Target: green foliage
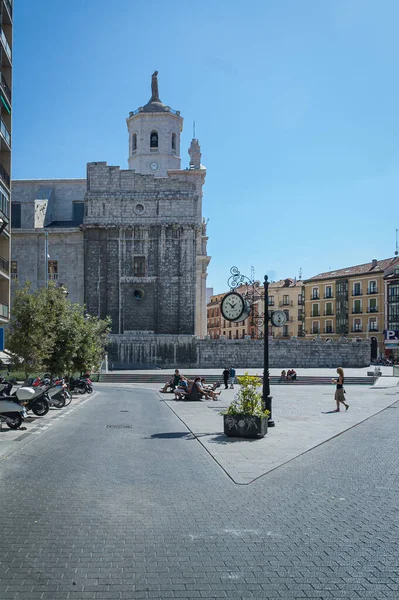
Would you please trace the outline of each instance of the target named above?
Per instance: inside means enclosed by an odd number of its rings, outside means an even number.
[[[28,282],[24,287],[16,291],[13,301],[10,323],[6,336],[6,346],[13,357],[13,367],[21,367],[27,379],[30,373],[47,371],[53,375],[63,375],[98,367],[104,355],[104,350],[111,323],[110,318],[103,320],[96,317],[85,316],[81,305],[71,303],[68,299],[65,288],[49,285],[48,289],[42,288],[32,292]]]
[[[251,376],[246,372],[244,376],[237,377],[240,388],[233,401],[227,409],[220,414],[233,415],[243,414],[252,416],[263,417],[269,416],[269,411],[265,410],[263,404],[262,393],[258,390],[262,385],[262,379],[257,376]]]

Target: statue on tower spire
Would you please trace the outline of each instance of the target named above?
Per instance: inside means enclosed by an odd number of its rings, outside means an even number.
[[[159,98],[158,81],[158,71],[154,71],[152,75],[151,86],[151,90],[152,94],[150,102],[161,102]]]

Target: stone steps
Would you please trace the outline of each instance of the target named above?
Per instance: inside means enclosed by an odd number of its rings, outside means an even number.
[[[106,383],[154,383],[164,385],[168,379],[168,375],[163,374],[123,373],[109,373],[99,375],[99,381]],[[270,376],[270,385],[332,385],[332,377],[305,376],[301,376],[295,381],[288,381],[280,382],[280,376]],[[360,376],[358,377],[345,377],[345,385],[372,385],[374,382],[374,377],[370,376]],[[213,383],[219,380],[223,387],[223,379],[216,375],[203,375],[199,374],[200,377],[204,377],[207,383]],[[195,376],[189,376],[190,379]]]

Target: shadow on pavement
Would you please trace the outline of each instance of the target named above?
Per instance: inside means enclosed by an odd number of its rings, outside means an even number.
[[[238,438],[229,437],[224,434],[215,433],[215,434],[208,433],[206,434],[197,434],[197,438],[204,436],[215,436],[208,440],[208,443],[213,443],[222,445],[226,445],[230,444],[247,442],[251,443],[256,442],[263,438],[244,438],[236,437]]]

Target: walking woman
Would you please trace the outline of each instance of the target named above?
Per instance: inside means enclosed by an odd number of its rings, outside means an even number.
[[[340,402],[345,406],[345,410],[348,410],[349,406],[345,401],[344,390],[344,372],[342,367],[338,367],[337,370],[338,375],[338,379],[334,379],[333,382],[336,383],[336,390],[335,394],[336,406],[336,412],[340,412]]]

